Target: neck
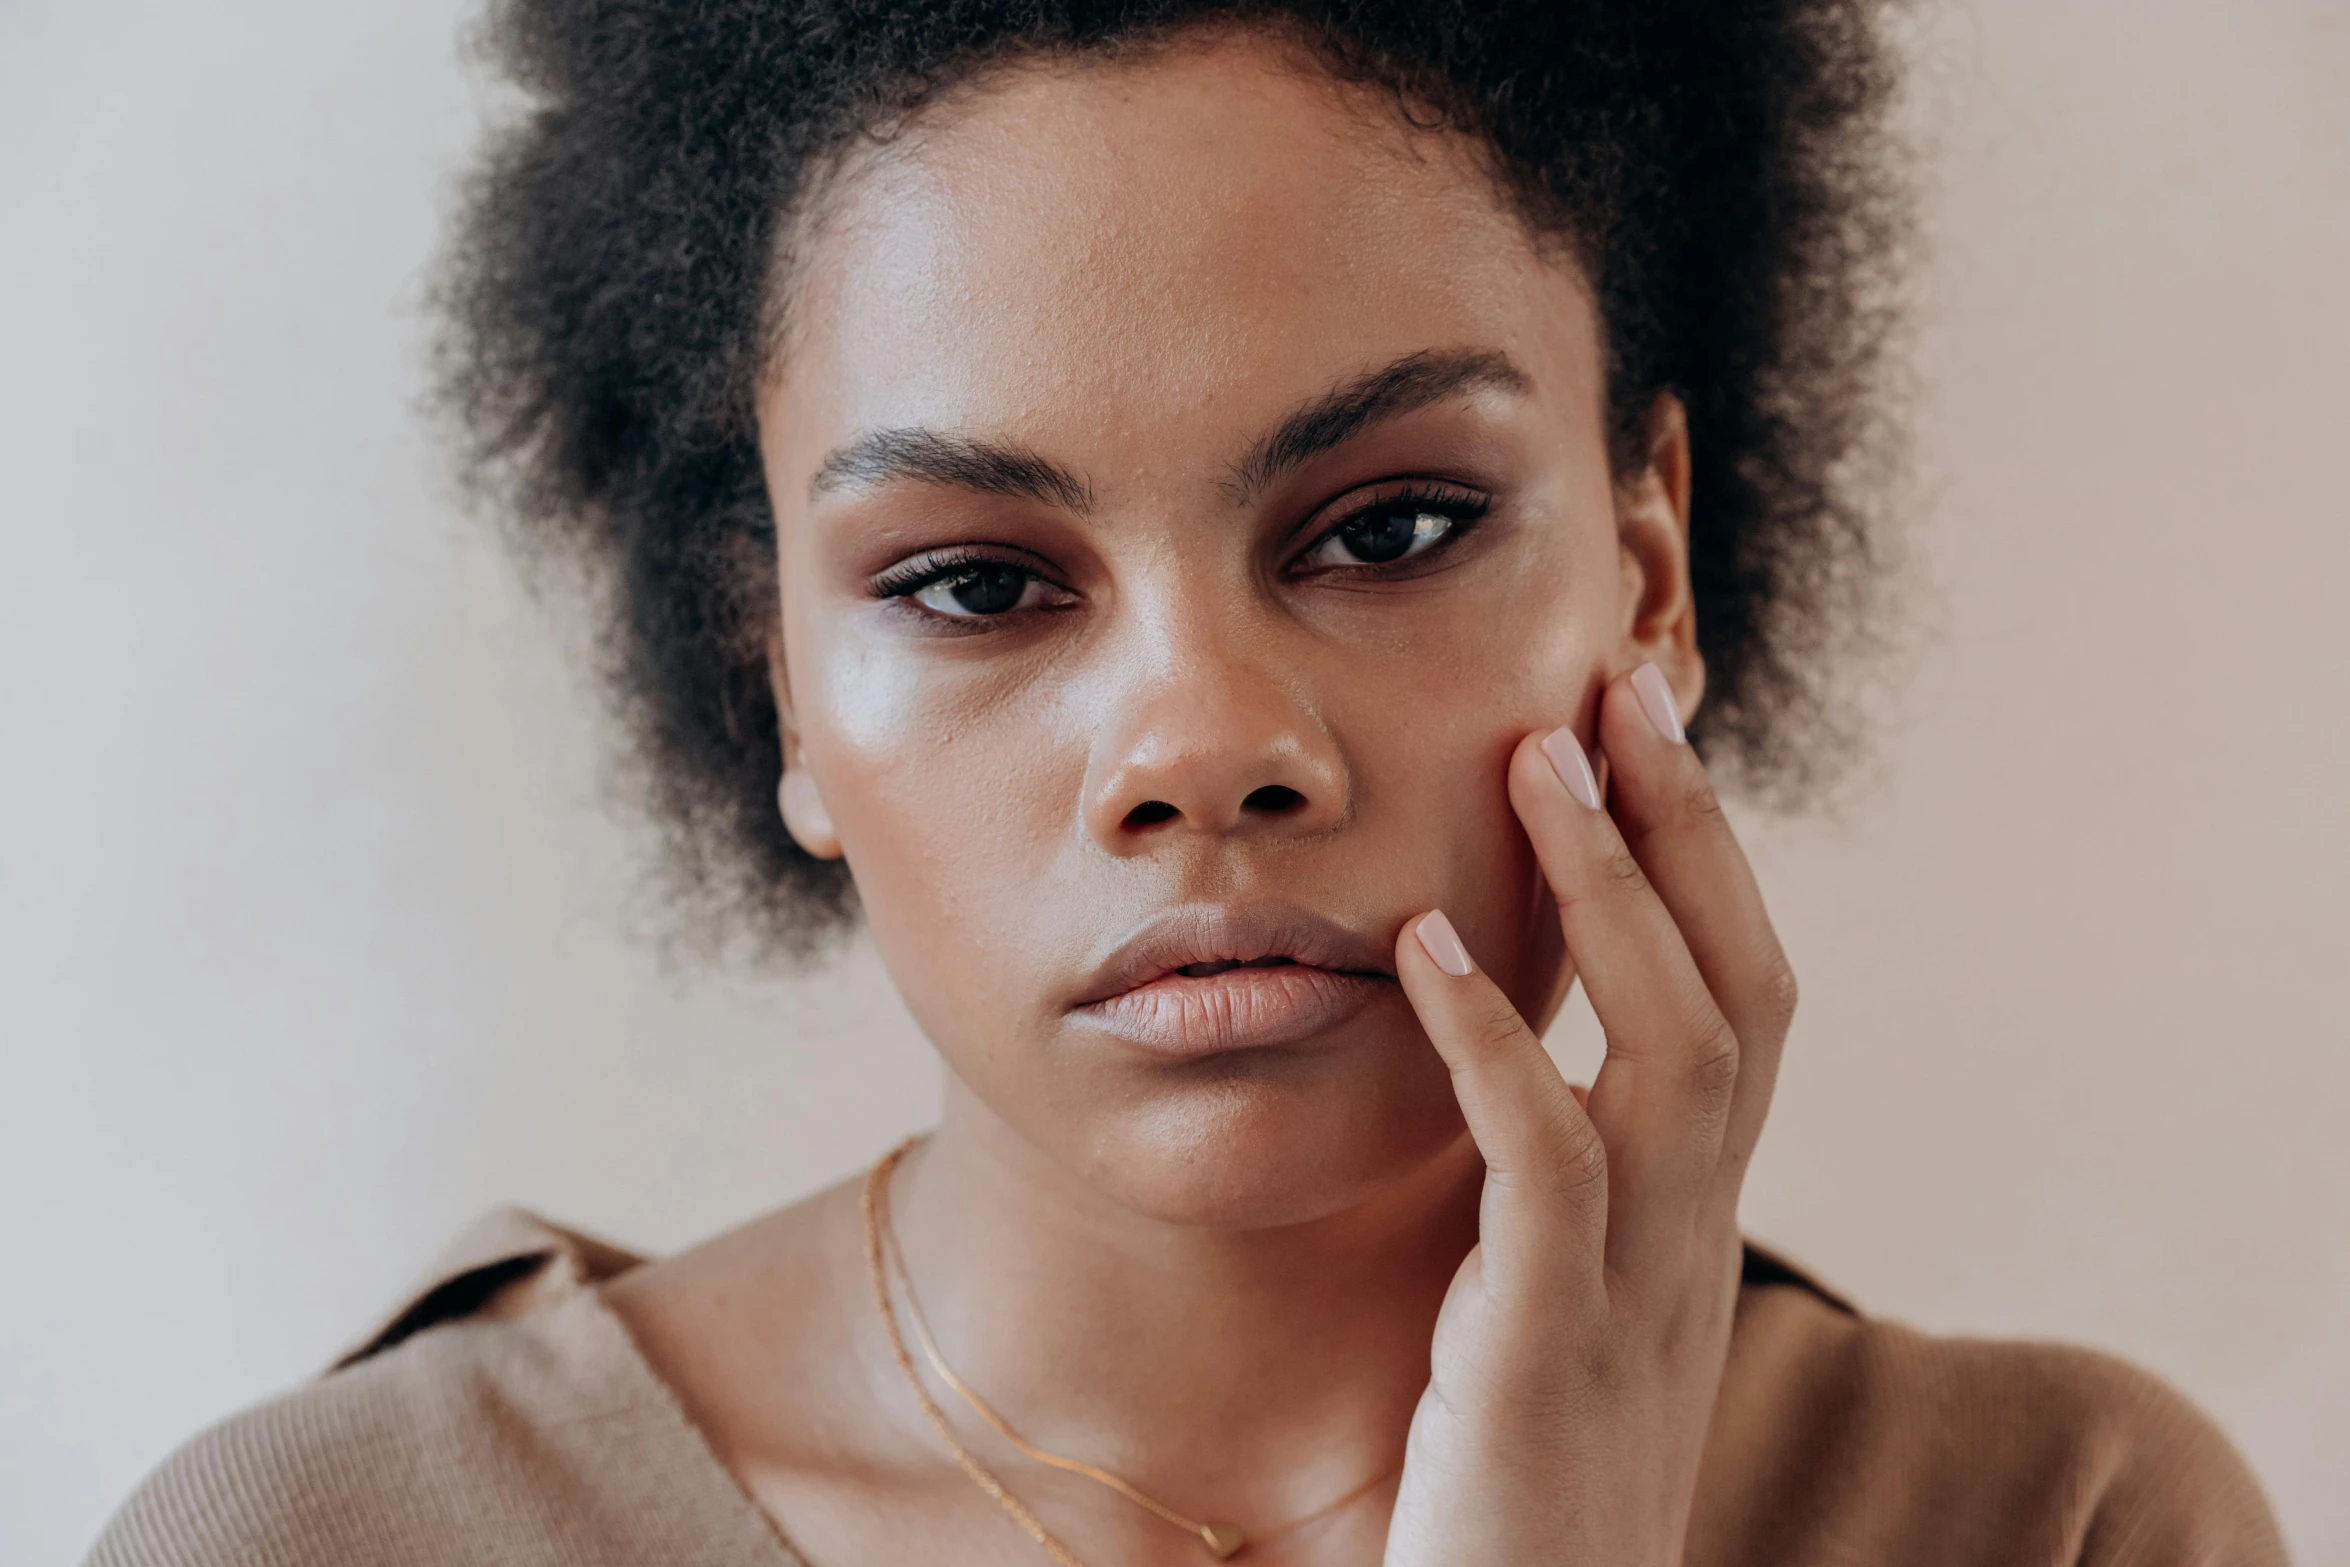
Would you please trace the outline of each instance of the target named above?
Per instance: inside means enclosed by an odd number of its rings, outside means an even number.
[[[1356,1206],[1308,1223],[1251,1231],[1171,1224],[1119,1207],[1049,1160],[952,1082],[941,1131],[908,1156],[893,1187],[892,1220],[915,1293],[949,1365],[1033,1444],[1094,1462],[1223,1516],[1263,1523],[1300,1515],[1400,1465],[1409,1419],[1428,1378],[1428,1345],[1446,1288],[1474,1239],[1482,1169],[1465,1135],[1441,1157]]]

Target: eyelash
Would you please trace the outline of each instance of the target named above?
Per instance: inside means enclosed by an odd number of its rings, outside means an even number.
[[[1406,574],[1393,568],[1451,550],[1478,525],[1492,507],[1489,499],[1465,488],[1429,481],[1411,483],[1355,507],[1312,537],[1296,558],[1302,562],[1349,527],[1379,514],[1410,510],[1446,518],[1451,525],[1443,536],[1425,549],[1408,554],[1393,562],[1372,562],[1320,568],[1320,572],[1343,572],[1350,576],[1398,576]],[[1299,576],[1321,573],[1297,572]]]
[[[871,590],[877,598],[903,598],[933,583],[951,579],[960,573],[981,565],[1014,566],[1020,565],[977,550],[964,549],[917,557],[888,568],[872,580]]]
[[[980,630],[989,623],[1009,620],[1020,614],[1060,607],[1056,605],[1036,605],[989,614],[950,614],[921,603],[917,597],[933,586],[951,584],[986,568],[1014,572],[1024,577],[1023,597],[1039,585],[1054,593],[1068,595],[1069,590],[1036,566],[976,547],[964,547],[917,557],[892,567],[873,578],[868,591],[909,615],[919,617],[926,629],[957,634]]]
[[[1448,484],[1414,483],[1355,507],[1315,535],[1297,555],[1302,561],[1353,525],[1379,514],[1411,509],[1448,519],[1450,526],[1440,540],[1391,562],[1368,562],[1301,570],[1293,563],[1287,574],[1296,577],[1342,573],[1351,577],[1402,576],[1394,567],[1454,548],[1490,510],[1489,499]],[[918,557],[891,567],[872,579],[870,590],[879,600],[906,601],[906,609],[940,625],[967,623],[974,629],[990,620],[1008,619],[1014,611],[995,615],[949,616],[911,602],[923,589],[950,581],[981,566],[1016,570],[1060,592],[1069,591],[1036,568],[981,549],[969,547]]]

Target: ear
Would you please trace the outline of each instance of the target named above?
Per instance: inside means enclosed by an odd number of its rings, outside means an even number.
[[[1655,662],[1670,682],[1683,723],[1693,715],[1704,693],[1705,667],[1697,648],[1695,606],[1690,574],[1689,525],[1691,490],[1691,456],[1686,411],[1676,396],[1660,393],[1649,410],[1644,437],[1644,468],[1620,484],[1617,500],[1623,615],[1620,643],[1610,677],[1646,662]]]
[[[783,768],[777,803],[788,832],[804,851],[819,859],[839,859],[844,851],[813,777],[803,761],[784,657],[780,627],[771,628],[765,647],[771,691],[778,717]]]

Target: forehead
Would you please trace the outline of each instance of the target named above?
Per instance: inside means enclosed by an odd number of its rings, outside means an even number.
[[[763,409],[794,467],[851,430],[916,425],[1002,431],[1044,423],[1145,466],[1175,433],[1238,437],[1259,416],[1350,373],[1431,348],[1505,348],[1541,379],[1595,373],[1596,342],[1579,273],[1527,233],[1463,137],[1409,127],[1389,99],[1335,82],[1263,42],[1232,38],[1131,63],[1026,65],[967,89],[841,174],[806,238],[792,291],[791,328]]]

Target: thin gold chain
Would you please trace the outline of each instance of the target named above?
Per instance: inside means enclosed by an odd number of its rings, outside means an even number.
[[[961,1470],[1061,1567],[1084,1567],[1075,1555],[1042,1525],[1033,1512],[965,1448],[944,1415],[921,1382],[897,1324],[884,1262],[888,1176],[915,1140],[908,1139],[878,1161],[868,1173],[862,1200],[867,1258],[880,1314],[895,1360],[930,1424],[947,1446]]]
[[[1037,1448],[1023,1438],[970,1388],[944,1360],[923,1314],[889,1220],[888,1185],[891,1174],[920,1137],[907,1138],[869,1169],[862,1195],[866,1254],[877,1306],[896,1363],[925,1416],[965,1474],[1062,1567],[1084,1567],[1064,1543],[1045,1529],[1034,1513],[966,1448],[921,1380],[901,1332],[891,1292],[889,1263],[893,1262],[906,1293],[909,1315],[918,1341],[933,1371],[1003,1438],[1031,1460],[1096,1481],[1196,1538],[1220,1560],[1240,1551],[1250,1538],[1235,1526],[1195,1521],[1157,1501],[1110,1471]],[[1397,1465],[1385,1469],[1338,1498],[1260,1536],[1285,1535],[1354,1502],[1395,1472]]]
[[[927,1322],[887,1218],[886,1197],[880,1207],[885,1250],[905,1289],[909,1320],[922,1352],[936,1375],[1009,1444],[1033,1461],[1095,1481],[1190,1535],[1194,1535],[1219,1560],[1229,1558],[1245,1545],[1248,1536],[1236,1526],[1193,1519],[1156,1500],[1115,1473],[1085,1462],[1052,1453],[1028,1442],[947,1365]]]

